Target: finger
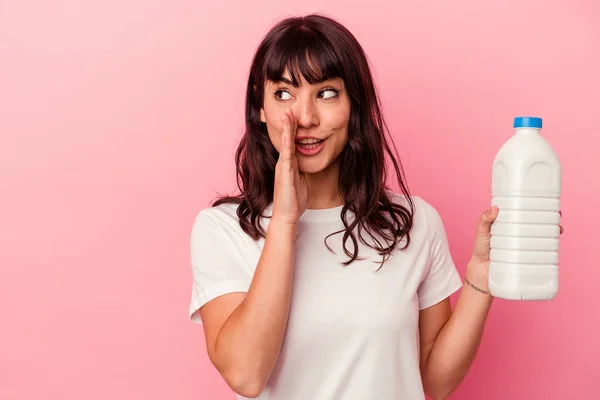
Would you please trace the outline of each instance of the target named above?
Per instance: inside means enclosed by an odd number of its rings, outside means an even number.
[[[481,222],[485,224],[486,225],[491,225],[495,219],[496,219],[499,212],[499,208],[496,206],[492,206],[483,213],[482,214],[481,218]]]
[[[296,140],[298,125],[298,120],[294,113],[292,109],[289,109],[289,114],[291,117],[292,122],[293,120],[291,136],[292,140],[292,144],[294,152],[295,153],[296,144]]]
[[[496,218],[498,214],[499,210],[497,206],[493,206],[481,214],[480,221],[478,227],[478,232],[482,234],[486,234],[490,231],[492,223]]]
[[[291,135],[291,121],[286,111],[282,116],[281,120],[283,127],[282,132],[281,143],[280,158],[286,160],[290,160],[292,155],[291,142],[292,142]]]
[[[560,230],[560,234],[562,235],[564,231],[564,227],[563,229],[562,225],[559,225]],[[560,217],[562,217],[562,212],[560,209],[559,212]]]
[[[289,150],[291,155],[295,155],[296,145],[295,141],[296,139],[296,129],[297,124],[296,123],[296,119],[292,109],[288,108],[287,110],[286,108],[286,115],[290,121],[289,140],[288,145],[289,143]]]

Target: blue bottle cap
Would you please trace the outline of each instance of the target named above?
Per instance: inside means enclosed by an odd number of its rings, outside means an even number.
[[[542,119],[538,117],[532,117],[525,116],[521,117],[515,117],[513,127],[516,128],[536,128],[541,129],[542,127]]]

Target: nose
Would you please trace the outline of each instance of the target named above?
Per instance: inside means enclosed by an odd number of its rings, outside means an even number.
[[[293,110],[298,122],[299,127],[302,127],[306,129],[310,128],[319,124],[318,111],[317,111],[315,102],[309,98],[305,98],[296,102],[295,106]]]

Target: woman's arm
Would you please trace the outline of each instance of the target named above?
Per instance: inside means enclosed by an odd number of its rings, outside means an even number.
[[[247,294],[233,293],[216,298],[199,310],[204,324],[207,348],[210,359],[232,389],[237,393],[246,397],[255,397],[260,394],[273,369],[280,351],[287,322],[290,300],[294,261],[294,242],[296,234],[296,226],[272,220],[267,231],[267,238],[251,284]]]
[[[457,301],[454,311],[452,311],[449,299],[421,311],[419,326],[421,342],[421,373],[425,391],[436,400],[446,399],[464,379],[473,361],[481,341],[484,325],[493,299],[488,288],[488,274],[491,236],[491,226],[499,211],[497,207],[492,207],[482,214],[477,226],[472,256],[467,266],[466,280],[478,289],[465,283]]]
[[[457,301],[454,311],[452,311],[449,299],[427,309],[421,311],[419,324],[421,340],[421,370],[424,388],[427,394],[436,400],[446,399],[458,386],[466,375],[474,359],[480,344],[486,319],[493,300],[487,287],[487,265],[483,265],[472,259],[467,268],[467,280],[478,288],[488,293],[482,293],[465,283]]]
[[[308,188],[304,174],[300,173],[295,152],[295,138],[297,131],[297,120],[292,111],[288,108],[282,120],[282,132],[279,158],[275,169],[273,211],[262,252],[247,294],[227,294],[206,304],[200,311],[204,324],[209,356],[228,384],[235,392],[245,397],[257,397],[262,391],[271,374],[279,355],[288,318],[295,256],[295,243],[298,221],[306,209],[308,200]]]
[[[499,212],[495,205],[482,214],[477,228],[472,257],[467,266],[464,285],[453,312],[448,299],[421,311],[419,325],[421,344],[421,371],[425,392],[436,400],[446,399],[458,386],[466,375],[475,357],[481,341],[485,324],[493,299],[488,286],[491,232],[491,227]],[[560,234],[565,230],[560,225]]]

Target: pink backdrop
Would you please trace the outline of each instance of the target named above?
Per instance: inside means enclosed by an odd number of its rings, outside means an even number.
[[[234,398],[206,357],[201,327],[187,321],[191,281],[188,241],[193,216],[218,192],[232,191],[234,182],[233,154],[242,129],[245,75],[256,45],[271,24],[283,16],[320,10],[338,18],[356,34],[371,59],[388,118],[407,171],[411,190],[434,204],[444,217],[457,266],[464,272],[478,215],[489,203],[491,163],[497,149],[512,133],[512,118],[523,113],[544,117],[544,134],[559,152],[564,168],[563,225],[560,294],[554,302],[536,303],[495,301],[479,355],[467,378],[452,400],[598,399],[600,314],[597,309],[600,273],[596,256],[600,197],[597,173],[600,154],[600,7],[596,1],[404,1],[395,6],[373,0],[366,5],[339,1],[306,0],[293,6],[281,1],[235,2],[173,0],[47,1],[0,1],[0,398],[8,400],[202,399],[217,400]]]

